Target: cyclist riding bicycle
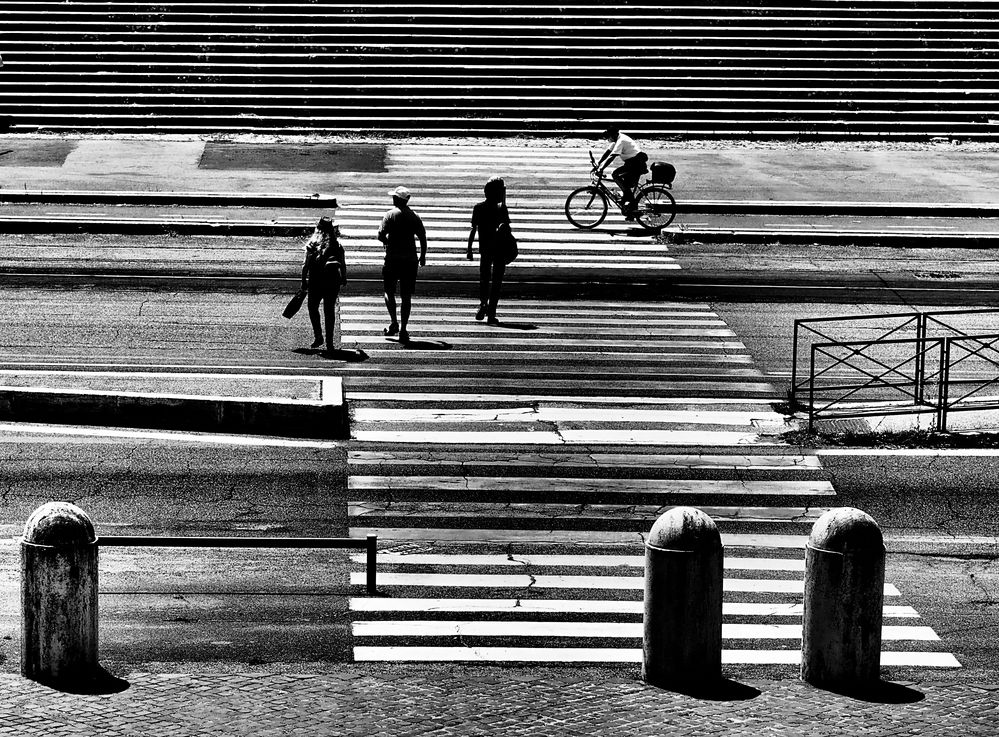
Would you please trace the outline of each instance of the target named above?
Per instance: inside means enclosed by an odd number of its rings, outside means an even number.
[[[648,157],[630,137],[621,132],[619,126],[611,126],[605,130],[603,136],[614,145],[607,148],[597,163],[597,172],[601,175],[616,157],[622,159],[622,165],[613,170],[611,176],[622,192],[622,205],[628,219],[632,219],[636,204],[634,197],[634,190],[642,175],[648,173]]]

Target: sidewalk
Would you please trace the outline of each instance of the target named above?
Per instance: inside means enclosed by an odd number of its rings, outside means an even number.
[[[994,735],[999,714],[996,686],[949,682],[907,683],[887,691],[888,700],[866,701],[819,690],[797,680],[729,682],[729,693],[710,698],[694,698],[645,685],[636,671],[613,670],[561,671],[550,669],[527,670],[470,666],[458,668],[394,667],[387,669],[355,666],[333,673],[223,673],[207,670],[185,673],[130,673],[127,690],[111,695],[67,695],[13,675],[0,676],[7,697],[0,709],[0,734],[22,737],[160,735],[203,737],[237,735],[391,737],[418,735],[520,735],[589,737],[599,735],[773,735],[782,737],[826,735]]]

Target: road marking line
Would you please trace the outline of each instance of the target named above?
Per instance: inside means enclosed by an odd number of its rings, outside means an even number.
[[[685,494],[714,494],[730,496],[742,496],[753,494],[772,496],[835,496],[835,490],[830,482],[823,480],[783,480],[751,481],[716,479],[665,479],[518,477],[507,476],[487,477],[458,475],[450,476],[381,476],[349,475],[348,488],[355,491],[370,490],[419,490],[498,491],[590,493],[600,492],[657,494],[666,496]]]
[[[522,554],[499,555],[439,554],[415,554],[380,552],[378,558],[379,565],[414,565],[519,567],[534,566],[587,567],[625,567],[645,570],[645,555],[544,555]],[[803,559],[781,558],[758,558],[724,557],[724,568],[736,570],[759,570],[804,571],[805,563]],[[362,554],[350,555],[351,561],[364,564],[367,558]]]
[[[534,599],[452,599],[430,598],[384,598],[356,597],[350,599],[350,610],[358,612],[409,612],[442,613],[481,612],[521,614],[547,613],[582,614],[591,613],[622,614],[640,616],[644,614],[644,602],[640,600]],[[803,604],[780,602],[768,603],[745,602],[723,602],[723,616],[798,617],[803,616]],[[910,606],[884,605],[883,613],[884,618],[920,618],[918,612]]]
[[[241,435],[224,435],[205,433],[135,430],[81,426],[0,422],[0,433],[60,436],[129,438],[138,439],[177,441],[210,444],[268,447],[286,447],[332,449],[343,446],[343,442],[325,441],[317,441]]]
[[[916,457],[994,457],[999,456],[999,449],[978,449],[972,448],[962,449],[894,449],[860,448],[816,448],[815,453],[820,456],[892,456],[905,457],[909,456]]]
[[[463,543],[479,543],[484,542],[505,544],[514,542],[527,543],[575,543],[643,546],[648,532],[603,530],[564,530],[560,529],[530,530],[503,528],[428,528],[361,526],[351,525],[349,534],[353,537],[376,533],[380,541],[439,541]],[[804,550],[808,537],[804,535],[753,533],[729,533],[722,530],[722,542],[725,547],[740,547],[760,549],[797,549]]]
[[[769,408],[774,400],[772,397],[753,397],[741,398],[673,397],[623,396],[619,395],[605,396],[544,395],[463,393],[431,393],[355,391],[348,388],[346,392],[347,399],[353,401],[422,402],[482,402],[505,403],[526,402],[596,404],[682,404],[699,405],[756,404]]]
[[[352,632],[355,637],[431,637],[454,636],[485,637],[613,638],[639,639],[643,637],[644,625],[640,622],[493,621],[411,620],[374,620],[352,622]],[[803,626],[799,624],[746,624],[722,623],[722,639],[740,640],[778,639],[801,640]],[[940,639],[930,626],[883,625],[882,630],[882,641],[936,641]]]
[[[507,422],[633,422],[720,425],[771,426],[775,431],[786,429],[786,416],[773,412],[693,411],[645,409],[605,408],[508,407],[504,408],[447,408],[429,407],[414,409],[356,407],[353,412],[355,422],[479,422],[484,421]]]
[[[607,516],[614,519],[623,519],[622,515],[654,519],[658,517],[666,504],[621,504],[599,503],[588,504],[548,502],[456,502],[435,500],[426,501],[352,500],[347,502],[349,516],[355,518],[368,515],[379,516],[417,515],[428,517],[460,518],[507,514],[510,519],[553,519],[592,519]],[[737,522],[774,522],[811,524],[829,509],[816,507],[777,507],[696,505],[718,523]]]
[[[642,663],[642,650],[637,648],[538,648],[467,647],[388,647],[358,646],[354,648],[354,661],[437,662],[505,662]],[[722,650],[722,664],[774,664],[799,665],[801,661],[801,650]],[[897,666],[959,668],[960,664],[952,654],[932,652],[898,652],[889,651],[881,653],[882,666]]]
[[[750,433],[723,431],[671,431],[663,430],[647,431],[613,430],[591,431],[577,431],[567,430],[560,433],[537,431],[509,432],[491,431],[481,432],[412,430],[414,431],[357,430],[352,433],[354,439],[364,442],[473,445],[566,445],[577,444],[584,445],[617,444],[708,446],[774,446],[787,444],[779,440],[763,441],[757,433]]]
[[[644,576],[582,576],[491,574],[467,574],[405,573],[385,572],[378,575],[378,587],[387,587],[496,588],[608,590],[644,590]],[[804,592],[804,580],[772,579],[724,578],[723,585],[725,592],[799,594]],[[351,585],[366,585],[366,572],[350,572]],[[884,596],[901,596],[893,584],[884,584]]]
[[[696,469],[798,471],[809,473],[824,469],[815,456],[770,455],[706,455],[652,453],[648,454],[606,453],[560,453],[557,464],[548,456],[532,451],[517,454],[458,451],[449,451],[445,454],[419,451],[353,450],[347,454],[352,465],[401,465],[478,466],[538,464],[560,468],[645,468],[691,470]]]

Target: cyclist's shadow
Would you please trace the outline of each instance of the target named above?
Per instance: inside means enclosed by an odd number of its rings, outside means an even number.
[[[658,235],[657,231],[648,229],[636,224],[628,224],[627,223],[606,228],[600,228],[599,231],[614,236],[631,237],[633,238],[638,237],[647,238],[653,236]]]

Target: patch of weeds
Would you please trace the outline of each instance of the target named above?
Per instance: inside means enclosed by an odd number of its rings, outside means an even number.
[[[899,449],[919,449],[923,448],[940,449],[999,448],[999,433],[976,432],[972,433],[952,433],[927,430],[912,430],[862,433],[854,432],[830,433],[812,432],[802,429],[783,433],[780,439],[791,445],[820,448],[833,447],[853,447]]]

